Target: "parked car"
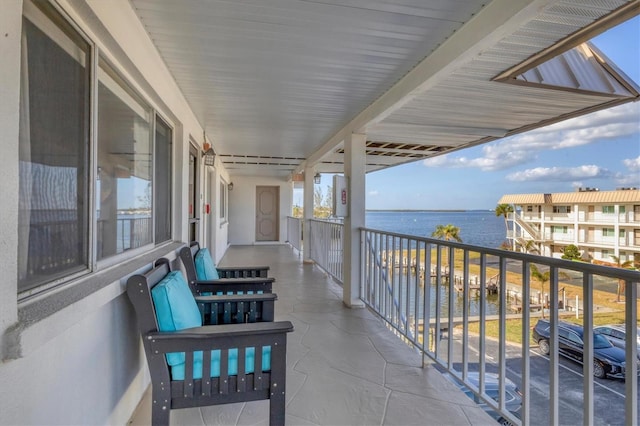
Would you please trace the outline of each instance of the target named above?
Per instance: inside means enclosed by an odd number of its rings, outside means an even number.
[[[615,346],[620,348],[625,349],[626,345],[625,336],[626,335],[625,324],[619,325],[608,325],[595,327],[594,331],[603,335]],[[637,354],[640,359],[640,329],[638,329],[637,334]]]
[[[600,334],[593,332],[594,346],[593,352],[594,362],[594,376],[598,378],[606,378],[607,376],[615,378],[624,378],[625,372],[625,351],[613,345],[607,338]],[[558,330],[559,354],[582,364],[583,362],[583,341],[584,331],[582,326],[562,321],[558,322]],[[549,342],[550,334],[550,325],[548,320],[540,319],[532,330],[533,339],[539,344],[539,349],[542,354],[547,355],[550,353],[550,346]]]
[[[449,374],[445,374],[445,377],[479,405],[484,410],[501,425],[508,426],[512,426],[512,423],[503,417],[484,402],[467,387],[456,378]],[[507,378],[505,378],[505,406],[516,418],[520,419],[520,412],[522,404],[522,394],[517,385]],[[498,375],[493,373],[485,373],[485,393],[496,401],[499,401],[499,386]],[[467,378],[468,381],[477,388],[479,388],[479,372],[469,372]]]

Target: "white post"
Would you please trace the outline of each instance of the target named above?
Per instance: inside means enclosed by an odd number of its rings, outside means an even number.
[[[348,214],[344,222],[344,228],[345,234],[344,238],[343,303],[349,307],[363,307],[364,303],[360,299],[361,262],[362,256],[361,249],[360,228],[365,226],[365,185],[366,163],[366,136],[362,134],[351,134],[344,140],[344,167],[347,184]]]
[[[576,319],[579,319],[579,297],[580,296],[576,295],[575,300],[576,298],[575,303]]]
[[[310,221],[313,217],[314,204],[314,184],[313,179],[315,171],[313,167],[306,167],[304,172],[303,205],[303,241],[302,245],[303,249],[303,263],[313,263],[310,257],[310,244],[311,240],[310,235]]]

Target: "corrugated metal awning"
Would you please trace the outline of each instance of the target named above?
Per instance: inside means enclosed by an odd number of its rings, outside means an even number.
[[[640,190],[617,190],[613,191],[581,191],[565,193],[539,194],[510,194],[502,196],[498,203],[503,204],[525,205],[550,204],[558,205],[559,204],[603,204],[607,203],[616,204],[621,204],[640,203]]]

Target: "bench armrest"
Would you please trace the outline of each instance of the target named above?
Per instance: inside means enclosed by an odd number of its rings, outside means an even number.
[[[283,335],[294,330],[291,321],[279,321],[277,322],[266,322],[246,324],[229,324],[198,327],[172,332],[153,332],[146,334],[145,338],[149,340],[151,348],[154,353],[164,353],[235,348],[243,345],[242,338],[249,337],[248,346],[264,345],[264,341],[268,340],[270,336],[279,334]]]

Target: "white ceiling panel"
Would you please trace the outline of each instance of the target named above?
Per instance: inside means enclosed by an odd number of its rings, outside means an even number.
[[[367,134],[369,171],[391,166],[490,140],[604,104],[612,99],[588,94],[492,81],[496,76],[604,18],[629,3],[625,1],[589,0],[584,1],[428,0],[130,0],[136,12],[230,173],[287,176],[312,159],[319,170],[334,170],[343,160],[339,152],[341,131],[363,131]],[[543,69],[554,74],[557,81],[566,81],[571,75],[557,64]],[[461,52],[447,62],[439,59],[457,50]],[[261,161],[240,161],[248,156],[261,157]],[[267,161],[266,158],[289,158],[286,162]],[[387,148],[375,150],[379,143],[390,143]],[[625,100],[638,96],[632,90]],[[585,77],[596,83],[594,73]],[[425,74],[423,81],[413,76]]]

